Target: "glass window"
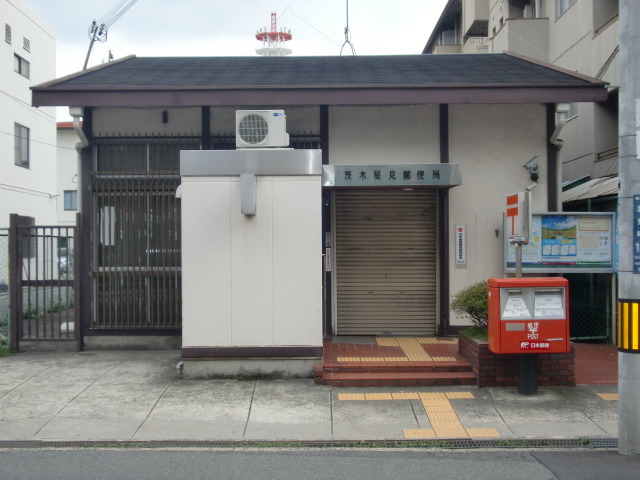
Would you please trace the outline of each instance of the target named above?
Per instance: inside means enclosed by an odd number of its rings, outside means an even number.
[[[29,168],[29,128],[23,126],[14,122],[14,136],[15,156],[14,160],[16,165],[27,168]]]
[[[557,2],[557,18],[558,18],[572,5],[577,1],[575,0],[556,0]]]
[[[75,190],[71,190],[69,191],[64,191],[64,209],[67,210],[77,210],[77,191]]]
[[[14,71],[22,75],[27,78],[29,78],[30,65],[28,61],[16,54],[14,54]]]

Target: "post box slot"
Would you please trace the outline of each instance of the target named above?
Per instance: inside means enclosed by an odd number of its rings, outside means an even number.
[[[504,289],[502,295],[502,320],[521,319],[528,319],[532,318],[530,311],[530,292],[523,292],[523,289]],[[525,297],[529,296],[529,302]]]
[[[536,288],[534,291],[534,317],[538,319],[540,318],[547,319],[565,319],[565,303],[564,288]]]

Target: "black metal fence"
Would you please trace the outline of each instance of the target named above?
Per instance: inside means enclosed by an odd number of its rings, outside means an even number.
[[[612,308],[612,290],[610,274],[566,274],[565,277],[569,280],[570,312],[570,335],[572,340],[605,340],[610,338],[611,332],[612,317],[615,313]]]
[[[10,306],[10,322],[13,338],[12,347],[17,348],[18,341],[27,340],[76,340],[76,321],[74,308],[76,231],[76,226],[41,226],[27,225],[14,220],[22,217],[12,214],[12,226],[9,233],[9,243],[13,242],[10,255],[11,265],[9,274]]]
[[[0,346],[8,346],[10,335],[9,331],[10,317],[9,290],[9,228],[0,229]]]

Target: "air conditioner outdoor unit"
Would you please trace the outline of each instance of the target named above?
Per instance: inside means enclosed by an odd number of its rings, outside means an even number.
[[[277,147],[285,147],[289,145],[289,136],[286,132],[286,118],[284,110],[249,110],[245,111],[236,111],[236,148]]]

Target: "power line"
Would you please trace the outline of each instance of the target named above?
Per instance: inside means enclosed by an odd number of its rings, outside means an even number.
[[[29,141],[32,142],[41,144],[51,146],[58,148],[70,150],[75,151],[75,148],[70,148],[48,143],[35,140],[29,137]],[[5,132],[0,130],[0,134],[1,133],[11,136],[15,138],[20,136],[11,133]]]
[[[326,38],[339,47],[341,46],[340,44],[336,42],[332,39],[303,18],[292,10],[290,6],[287,6],[278,18],[278,20],[285,14],[287,10],[288,10],[297,17],[309,26]]]
[[[28,109],[32,112],[36,113],[46,120],[53,121],[55,124],[55,117],[52,116],[40,111],[35,107],[8,93],[0,89],[0,93],[1,93],[9,97],[17,102],[22,106]]]

